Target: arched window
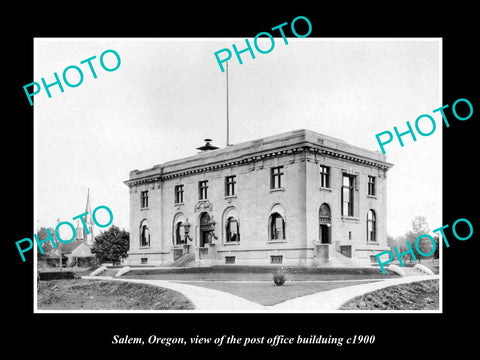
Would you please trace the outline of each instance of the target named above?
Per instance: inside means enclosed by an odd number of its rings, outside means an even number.
[[[141,223],[140,230],[140,247],[149,247],[150,245],[150,232],[148,224],[145,220]]]
[[[275,212],[270,215],[269,222],[269,236],[270,240],[284,240],[285,238],[285,223],[284,219],[279,213]]]
[[[376,220],[375,213],[373,210],[369,210],[367,214],[367,241],[370,241],[375,242],[376,240]]]
[[[319,213],[319,217],[320,223],[329,224],[331,221],[331,213],[329,205],[325,203],[324,203],[320,206]]]
[[[221,233],[223,243],[231,243],[233,242],[238,243],[240,240],[240,214],[237,208],[233,206],[229,206],[222,212],[222,235]]]
[[[239,226],[238,220],[233,217],[229,217],[227,220],[226,229],[226,242],[238,242],[240,241],[240,237]]]
[[[188,222],[185,216],[182,212],[179,212],[174,215],[172,225],[171,231],[172,237],[172,243],[175,247],[177,245],[186,244],[187,242],[187,238],[185,232],[185,225],[189,223]]]
[[[182,222],[181,221],[176,224],[175,235],[175,243],[176,245],[180,245],[186,243],[185,234],[185,230]]]

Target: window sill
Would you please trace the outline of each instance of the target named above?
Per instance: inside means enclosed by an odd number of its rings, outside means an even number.
[[[139,249],[142,250],[149,250],[150,248],[150,246],[140,246]]]
[[[341,218],[343,222],[344,221],[357,222],[357,223],[360,222],[360,219],[356,217],[348,216],[343,216],[342,214]]]
[[[206,243],[208,244],[204,244],[206,245],[202,247],[203,246],[198,246],[197,248],[201,250],[204,249],[202,250],[209,249],[211,247],[213,247],[217,245],[217,243]]]
[[[281,187],[282,188],[276,188],[268,190],[270,191],[270,193],[280,191],[285,191],[285,188]]]
[[[287,243],[287,241],[285,240],[267,240],[267,244],[271,244],[282,243]]]
[[[144,207],[140,208],[141,212],[143,210],[149,210],[149,207]]]
[[[325,191],[332,192],[332,189],[331,188],[323,187],[319,187],[320,192],[321,191]]]
[[[240,241],[236,241],[234,242],[225,242],[222,244],[226,246],[233,245],[240,245]]]
[[[174,203],[175,206],[180,206],[185,204],[182,202],[178,202],[180,203]]]
[[[377,199],[377,196],[371,195],[367,195],[367,198],[373,199]]]
[[[374,245],[378,246],[380,244],[376,241],[367,241],[367,245]]]

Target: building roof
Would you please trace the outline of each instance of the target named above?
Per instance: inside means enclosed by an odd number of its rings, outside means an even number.
[[[71,252],[83,242],[82,240],[74,240],[74,241],[67,243],[61,243],[61,247],[62,253],[67,254],[71,253]]]
[[[38,253],[38,258],[41,259],[54,259],[58,260],[59,258],[59,254],[57,250],[51,250],[50,252],[46,252],[43,254]],[[62,260],[66,259],[68,258],[62,251]]]
[[[378,167],[387,171],[393,164],[386,162],[386,156],[379,151],[373,151],[351,145],[340,139],[303,129],[292,131],[268,137],[241,143],[223,148],[205,151],[193,156],[170,161],[155,165],[151,168],[143,170],[134,170],[130,172],[130,179],[123,182],[129,186],[139,183],[166,179],[214,169],[257,161],[263,158],[285,154],[302,153],[306,148],[321,155],[330,156]]]
[[[91,257],[95,256],[91,253],[91,248],[84,242],[83,242],[77,246],[71,253],[72,257]]]

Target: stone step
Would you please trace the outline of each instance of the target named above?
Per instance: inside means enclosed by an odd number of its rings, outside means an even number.
[[[195,255],[193,254],[184,254],[173,262],[171,266],[176,267],[182,267],[189,266],[189,264],[195,261]]]
[[[329,256],[328,265],[332,266],[355,267],[370,267],[371,265],[368,259],[364,260],[360,259],[356,259],[348,257],[337,251],[335,249],[332,245],[329,248]]]

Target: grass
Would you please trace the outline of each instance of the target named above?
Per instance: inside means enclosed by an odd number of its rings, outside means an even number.
[[[277,268],[275,267],[266,268],[252,267],[201,267],[197,268],[158,269],[146,270],[132,270],[121,277],[124,278],[149,279],[164,280],[184,280],[223,281],[272,281],[272,275]],[[285,267],[287,279],[287,281],[306,280],[321,280],[328,281],[333,280],[384,279],[398,277],[400,276],[389,271],[384,276],[378,268],[366,269],[350,269],[328,268],[321,269],[315,268],[291,268]]]
[[[279,267],[243,266],[217,266],[213,267],[184,268],[172,269],[157,269],[133,270],[125,274],[122,278],[180,281],[187,284],[214,289],[226,292],[266,306],[274,305],[293,298],[340,287],[355,285],[380,280],[399,277],[396,273],[388,272],[384,276],[378,268],[318,268],[284,267],[286,271],[286,282],[281,286],[276,286],[273,281],[272,275]]]
[[[372,280],[344,282],[346,281],[316,282],[298,282],[290,281],[288,276],[287,281],[281,286],[276,286],[271,278],[270,274],[268,283],[262,282],[253,283],[233,282],[212,281],[200,282],[181,282],[183,283],[222,291],[230,293],[265,306],[271,306],[296,297],[312,294],[318,292],[346,286],[358,285],[364,283],[372,282]]]
[[[39,267],[37,268],[39,273],[48,272],[73,272],[79,277],[88,275],[100,266],[95,266],[93,267],[88,268],[74,267],[64,267],[61,269],[57,267]]]
[[[37,306],[39,310],[188,310],[194,308],[193,304],[181,294],[175,291],[150,285],[122,282],[75,279],[73,280],[63,280],[41,281],[37,299]]]
[[[359,296],[347,302],[341,306],[341,310],[439,310],[439,280],[428,280],[426,281],[416,282],[407,284],[403,284],[389,287]]]
[[[408,268],[413,267],[417,264],[421,264],[431,269],[434,273],[435,274],[439,274],[439,259],[421,258],[419,260],[415,261],[405,260],[403,261],[404,265],[404,267]],[[396,265],[401,266],[399,261],[396,258],[395,260],[390,263]]]

